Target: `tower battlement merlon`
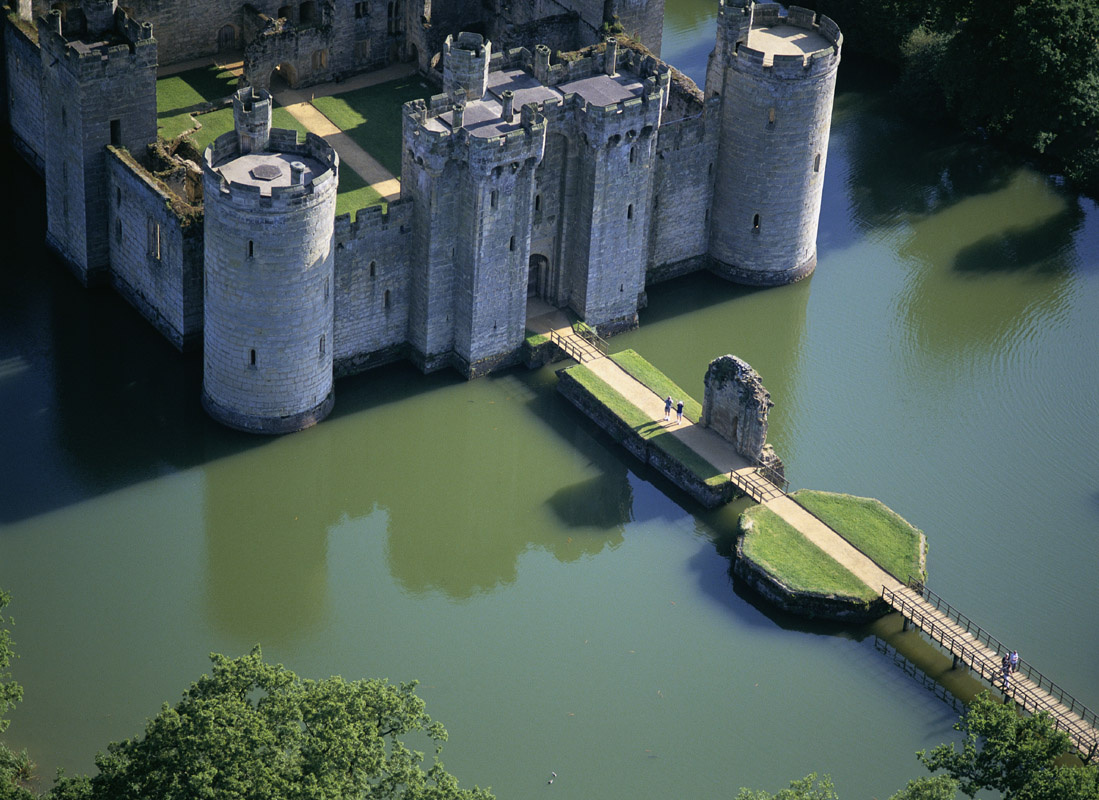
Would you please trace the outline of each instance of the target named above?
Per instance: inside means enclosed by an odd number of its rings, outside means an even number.
[[[270,198],[267,202],[285,205],[291,205],[310,195],[328,193],[327,183],[338,179],[339,156],[322,137],[308,132],[304,141],[298,141],[296,130],[275,128],[270,130],[270,141],[267,150],[241,152],[237,130],[222,134],[204,152],[202,168],[216,184],[223,198],[246,206],[254,204],[257,197]],[[256,165],[240,163],[251,156]]]
[[[336,216],[334,230],[337,247],[358,240],[369,240],[377,234],[396,226],[401,234],[411,235],[413,204],[410,199],[396,199],[386,206],[378,205],[365,207],[358,210],[353,222],[349,212]]]
[[[465,162],[474,174],[486,176],[496,170],[511,169],[516,170],[530,160],[540,162],[544,153],[547,129],[546,120],[534,103],[527,103],[520,109],[520,128],[498,135],[489,137],[469,135],[460,135],[454,157]]]
[[[52,9],[38,19],[39,44],[50,57],[53,64],[62,63],[81,80],[93,80],[102,76],[145,67],[155,67],[157,63],[157,46],[150,23],[138,23],[129,18],[122,9],[117,9],[114,16],[116,26],[91,42],[67,38],[63,32],[62,13],[56,9]]]

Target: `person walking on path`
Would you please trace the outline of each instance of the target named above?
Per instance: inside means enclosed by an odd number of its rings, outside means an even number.
[[[677,418],[676,423],[679,424],[682,422],[682,419],[684,404],[682,400],[677,402],[676,408]]]
[[[672,397],[668,396],[665,401],[664,417],[664,421],[669,421],[670,417],[671,410],[673,403]]]
[[[1013,650],[1009,657],[1010,666],[1013,673],[1018,671],[1019,657],[1018,652]]]

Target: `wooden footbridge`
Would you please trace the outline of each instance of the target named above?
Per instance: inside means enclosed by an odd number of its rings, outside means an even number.
[[[955,667],[963,666],[971,670],[1026,711],[1034,714],[1048,712],[1055,727],[1068,735],[1081,759],[1086,763],[1099,753],[1099,719],[1097,715],[1023,660],[1018,661],[1018,670],[1009,675],[1006,685],[1003,678],[1002,659],[1009,649],[918,581],[910,581],[909,585],[883,586],[881,595],[884,601],[904,617],[904,630],[914,626],[952,655]]]

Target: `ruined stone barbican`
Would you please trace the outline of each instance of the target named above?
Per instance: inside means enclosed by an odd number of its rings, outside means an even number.
[[[737,452],[754,462],[762,455],[766,442],[768,413],[775,406],[759,375],[748,363],[733,355],[725,355],[710,361],[704,380],[704,398],[701,424],[712,429],[735,446]]]

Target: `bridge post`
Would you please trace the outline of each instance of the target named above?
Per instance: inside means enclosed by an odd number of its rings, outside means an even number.
[[[902,632],[907,632],[911,626],[911,622],[907,617],[903,617]]]

